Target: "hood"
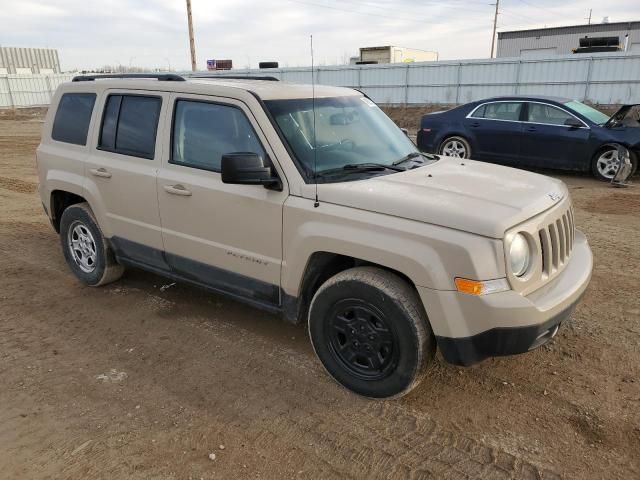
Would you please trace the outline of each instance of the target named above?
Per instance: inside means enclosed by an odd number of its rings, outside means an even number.
[[[560,181],[541,175],[511,168],[475,161],[443,157],[437,162],[404,172],[355,181],[317,185],[320,203],[327,202],[461,230],[493,238],[502,238],[508,229],[548,209],[568,195],[567,187]]]
[[[640,105],[640,104],[629,104],[625,105],[622,105],[609,119],[603,126],[606,128],[610,128],[615,125],[623,121],[631,109],[636,106]]]

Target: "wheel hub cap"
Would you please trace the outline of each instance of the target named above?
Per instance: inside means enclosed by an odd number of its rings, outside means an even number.
[[[83,272],[90,273],[94,271],[96,267],[96,263],[97,253],[95,241],[90,231],[83,223],[76,221],[69,227],[68,239],[67,243],[72,257],[75,262]]]
[[[604,177],[610,179],[614,177],[617,172],[620,165],[620,161],[618,155],[617,150],[611,150],[604,153],[598,158],[597,165],[598,172]]]
[[[442,153],[447,156],[461,158],[466,158],[466,149],[463,143],[457,140],[453,140],[445,143],[442,150]]]
[[[393,333],[382,312],[370,305],[365,305],[355,300],[343,302],[334,308],[330,326],[329,334],[331,350],[339,362],[351,373],[361,378],[370,379],[381,379],[390,371],[397,356],[398,350]]]

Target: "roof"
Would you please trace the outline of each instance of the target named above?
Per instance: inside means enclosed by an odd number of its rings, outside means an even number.
[[[556,35],[571,32],[575,33],[584,31],[585,33],[597,31],[607,31],[623,29],[636,29],[640,30],[640,20],[634,21],[599,23],[583,24],[563,26],[539,28],[517,30],[503,31],[498,32],[499,37],[529,34],[525,36],[532,36],[540,34],[545,35]]]
[[[550,101],[558,103],[565,103],[573,100],[571,98],[563,97],[550,96],[540,95],[509,95],[507,96],[497,96],[481,100],[480,102],[494,101],[499,100],[537,100]]]
[[[223,86],[234,88],[238,88],[253,92],[259,96],[263,100],[296,98],[311,98],[315,95],[316,98],[354,95],[360,93],[352,89],[343,87],[336,87],[324,85],[299,84],[290,82],[276,81],[232,79],[212,78],[187,80],[188,83],[195,83],[206,85],[213,83]]]
[[[239,92],[249,92],[256,95],[263,100],[309,98],[313,98],[314,92],[316,98],[358,95],[362,95],[354,89],[321,85],[300,84],[288,82],[244,79],[225,79],[221,76],[217,77],[212,76],[205,78],[193,78],[185,77],[185,81],[161,81],[145,78],[106,78],[93,81],[84,81],[68,83],[74,86],[69,88],[86,90],[103,89],[137,89],[210,95],[225,95],[224,90],[233,89]]]

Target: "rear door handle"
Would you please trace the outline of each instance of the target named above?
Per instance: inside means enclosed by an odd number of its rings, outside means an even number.
[[[526,130],[530,132],[534,132],[537,131],[536,127],[527,127],[527,129]]]
[[[191,191],[187,190],[184,186],[180,184],[175,184],[177,185],[164,185],[164,189],[167,193],[182,196],[190,196],[192,195]]]
[[[100,177],[107,178],[111,178],[112,176],[113,175],[104,168],[99,168],[97,169],[90,169],[90,173],[95,176]]]
[[[480,123],[478,122],[474,122],[469,125],[472,127],[479,127],[480,125]]]

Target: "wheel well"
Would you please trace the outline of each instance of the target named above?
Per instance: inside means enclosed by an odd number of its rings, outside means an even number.
[[[306,320],[310,304],[313,297],[322,284],[335,275],[345,270],[360,266],[373,266],[393,273],[401,277],[414,289],[416,285],[403,273],[375,263],[353,257],[327,252],[315,252],[309,259],[306,266],[298,296],[297,298],[285,298],[284,305],[285,318],[293,323],[298,323]]]
[[[50,206],[51,204],[51,218],[54,229],[59,233],[60,229],[60,220],[65,209],[72,205],[80,203],[87,202],[84,198],[76,194],[60,190],[56,190],[51,193]]]

